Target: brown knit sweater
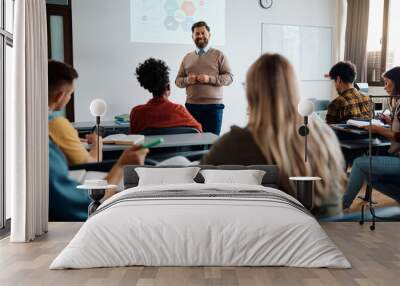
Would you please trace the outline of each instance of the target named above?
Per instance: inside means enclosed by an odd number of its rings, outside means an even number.
[[[233,78],[229,64],[227,59],[222,52],[216,49],[210,48],[205,55],[199,55],[194,51],[185,56],[181,64],[175,83],[179,88],[186,88],[187,99],[186,102],[193,104],[220,104],[223,100],[223,93],[222,86],[226,86],[232,84]],[[207,74],[210,78],[210,82],[207,84],[198,83],[189,85],[188,78],[189,74],[196,74],[194,75]]]
[[[241,128],[237,126],[232,126],[230,132],[226,133],[215,142],[209,152],[201,159],[201,164],[210,165],[233,165],[237,164],[242,165],[260,165],[271,164],[271,162],[267,162],[259,147],[257,145],[250,132],[247,128]]]

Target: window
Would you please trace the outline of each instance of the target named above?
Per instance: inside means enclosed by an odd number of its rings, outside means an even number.
[[[4,228],[6,220],[10,217],[10,209],[9,200],[10,195],[5,190],[5,154],[4,134],[5,126],[5,103],[7,96],[11,91],[11,72],[13,64],[12,60],[13,32],[14,0],[0,0],[0,60],[1,58],[0,65],[0,229]]]
[[[400,11],[400,1],[396,0],[370,0],[368,33],[367,50],[367,72],[368,84],[376,86],[383,86],[383,81],[381,77],[384,71],[392,67],[400,65],[400,37],[398,36],[400,32],[400,18],[396,16],[396,12]]]
[[[400,1],[396,0],[390,1],[389,14],[388,30],[387,59],[387,69],[400,65],[400,19],[397,14],[400,10]]]
[[[6,31],[13,33],[13,23],[14,17],[13,19],[14,11],[14,0],[5,0],[5,24],[4,26]]]
[[[49,58],[73,65],[72,42],[72,24],[71,5],[71,1],[65,0],[46,0],[47,6],[48,43],[48,54]],[[72,123],[74,120],[74,96],[72,95],[71,99],[63,113]]]
[[[383,5],[384,1],[380,0],[370,0],[369,17],[368,33],[367,48],[367,77],[369,83],[376,83],[381,81],[380,78],[383,72],[382,67],[381,57],[382,45],[382,30],[384,7]]]

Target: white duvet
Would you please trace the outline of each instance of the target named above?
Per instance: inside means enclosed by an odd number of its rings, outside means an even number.
[[[179,190],[203,191],[214,188],[232,191],[246,190],[260,190],[274,194],[298,203],[295,199],[278,190],[259,186],[222,184],[184,184],[130,188],[107,200],[100,206],[99,211],[86,222],[68,245],[51,264],[50,269],[108,267],[135,265],[156,266],[278,266],[351,268],[350,264],[313,217],[293,206],[278,201],[253,198],[237,198],[233,197],[219,198],[210,197],[158,198],[116,201],[137,192]]]

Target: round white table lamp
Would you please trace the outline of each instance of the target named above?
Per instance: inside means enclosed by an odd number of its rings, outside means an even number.
[[[299,102],[298,107],[298,113],[304,117],[311,115],[314,110],[314,105],[312,101],[308,99],[303,99]]]
[[[97,143],[99,143],[99,135],[100,117],[105,115],[105,114],[107,110],[107,106],[106,102],[102,99],[95,99],[91,101],[90,106],[90,111],[92,115],[96,117],[96,127],[97,139]],[[98,144],[97,153],[97,160],[99,163],[100,153],[100,149]]]
[[[309,132],[309,130],[307,126],[308,124],[308,116],[312,114],[314,110],[314,105],[312,101],[308,99],[303,99],[299,102],[298,107],[298,112],[304,119],[304,125],[300,127],[299,132],[300,135],[305,137],[305,162],[307,162],[307,136]]]
[[[322,179],[318,177],[290,177],[291,181],[295,182],[296,188],[296,197],[307,209],[311,210],[314,205],[314,198],[315,182]],[[304,119],[304,125],[299,128],[299,134],[305,137],[305,153],[304,157],[306,163],[308,155],[307,147],[307,135],[309,134],[308,123],[308,116],[314,112],[314,105],[312,101],[308,99],[302,99],[298,105],[298,112]]]
[[[92,115],[96,117],[99,116],[104,116],[107,110],[107,106],[106,102],[102,99],[95,99],[91,101],[90,106],[90,111]]]

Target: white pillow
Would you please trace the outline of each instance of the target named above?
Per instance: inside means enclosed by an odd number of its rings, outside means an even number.
[[[204,178],[206,184],[211,183],[230,183],[239,184],[258,185],[262,185],[262,180],[266,172],[261,170],[217,170],[211,169],[213,170],[203,170],[200,172]]]
[[[134,169],[139,177],[138,186],[161,185],[170,184],[176,184],[195,183],[194,179],[199,172],[200,168],[196,167],[176,168],[145,168],[139,167]]]

